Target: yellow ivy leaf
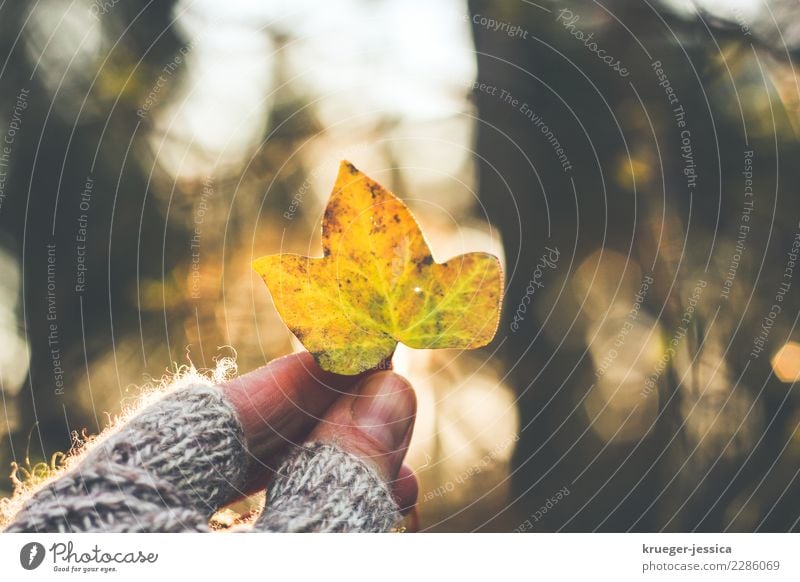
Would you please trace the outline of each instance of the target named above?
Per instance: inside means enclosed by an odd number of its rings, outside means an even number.
[[[476,348],[486,345],[494,336],[498,325],[503,284],[503,277],[498,258],[486,253],[468,253],[441,263],[436,263],[417,223],[407,207],[389,191],[347,162],[343,161],[322,222],[323,258],[314,258],[291,254],[270,255],[256,259],[252,265],[264,279],[282,319],[324,369],[339,374],[354,375],[377,366],[392,355],[398,341],[414,348]]]

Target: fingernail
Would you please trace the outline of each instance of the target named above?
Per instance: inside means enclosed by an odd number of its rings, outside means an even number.
[[[416,403],[413,391],[403,378],[391,372],[382,372],[370,376],[363,381],[354,399],[352,413],[354,423],[361,431],[370,436],[389,453],[401,447],[414,419]]]

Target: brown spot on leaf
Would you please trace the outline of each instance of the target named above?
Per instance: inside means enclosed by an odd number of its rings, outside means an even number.
[[[421,273],[424,267],[431,265],[434,261],[431,255],[426,255],[420,259],[415,262],[415,266],[417,273]]]

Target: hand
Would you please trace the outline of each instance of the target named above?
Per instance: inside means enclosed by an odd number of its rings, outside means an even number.
[[[307,351],[275,360],[266,366],[230,381],[222,386],[223,391],[238,413],[249,450],[254,456],[248,479],[248,494],[264,488],[274,477],[280,458],[296,444],[317,442],[331,444],[358,457],[373,468],[389,486],[400,509],[405,513],[415,506],[418,492],[417,480],[410,468],[402,464],[410,441],[416,414],[416,398],[408,380],[390,371],[371,372],[354,377],[342,376],[322,371]]]
[[[410,470],[402,465],[412,433],[417,403],[409,382],[390,371],[366,373],[356,377],[340,376],[321,371],[307,352],[278,359],[264,367],[217,387],[201,384],[171,390],[95,440],[69,465],[69,469],[16,501],[22,506],[5,531],[51,532],[106,531],[208,531],[208,519],[219,508],[244,495],[268,487],[268,505],[253,526],[253,531],[388,531],[397,523],[400,511],[412,508],[417,498],[417,482]]]

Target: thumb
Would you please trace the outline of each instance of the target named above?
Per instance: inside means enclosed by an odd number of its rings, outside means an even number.
[[[256,523],[255,529],[261,531],[329,531],[377,532],[391,530],[400,519],[399,507],[392,492],[411,438],[416,410],[416,399],[410,384],[402,377],[391,372],[379,372],[362,379],[355,392],[338,398],[310,434],[305,444],[297,449],[282,465],[270,489],[267,507]]]
[[[412,386],[401,376],[392,372],[379,372],[364,378],[353,393],[338,399],[327,412],[309,436],[309,442],[329,443],[360,458],[375,469],[385,482],[396,480],[411,438],[416,412],[416,399]]]

